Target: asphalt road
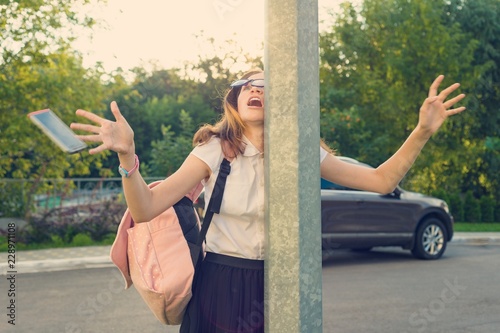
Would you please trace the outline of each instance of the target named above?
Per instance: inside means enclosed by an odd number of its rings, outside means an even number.
[[[411,333],[415,332],[452,333],[500,333],[500,245],[468,245],[451,243],[443,258],[437,261],[422,261],[414,259],[409,252],[396,249],[379,249],[366,253],[357,253],[349,251],[338,251],[323,266],[323,332],[354,333]],[[158,323],[134,288],[124,291],[122,278],[114,267],[16,275],[15,284],[16,293],[15,326],[8,324],[7,284],[2,281],[0,289],[2,312],[0,326],[0,332],[142,332],[178,332],[178,327],[167,327]]]
[[[450,243],[445,255],[437,261],[424,261],[412,259],[408,251],[380,250],[363,254],[348,252],[336,254],[332,260],[323,265],[323,332],[355,333],[417,333],[429,332],[436,333],[500,333],[500,245],[457,245]]]

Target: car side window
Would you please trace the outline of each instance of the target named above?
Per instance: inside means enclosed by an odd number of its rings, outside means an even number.
[[[329,181],[322,178],[321,179],[321,189],[340,190],[345,190],[356,191],[356,189],[354,189],[339,185],[340,184],[333,183]]]

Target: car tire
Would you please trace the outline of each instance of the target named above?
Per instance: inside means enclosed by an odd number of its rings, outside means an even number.
[[[435,260],[440,258],[445,251],[447,244],[447,231],[442,221],[436,218],[432,217],[424,220],[418,227],[415,236],[415,241],[412,253],[416,258],[430,260]]]

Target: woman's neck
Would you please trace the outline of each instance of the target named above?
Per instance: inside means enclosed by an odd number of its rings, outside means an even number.
[[[245,137],[262,153],[264,152],[264,129],[247,128],[244,133]]]

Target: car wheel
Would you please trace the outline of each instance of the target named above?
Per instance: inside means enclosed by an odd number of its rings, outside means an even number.
[[[431,260],[439,259],[443,254],[447,245],[447,232],[442,222],[436,218],[428,218],[421,223],[418,228],[415,237],[415,243],[411,253],[417,258]]]

